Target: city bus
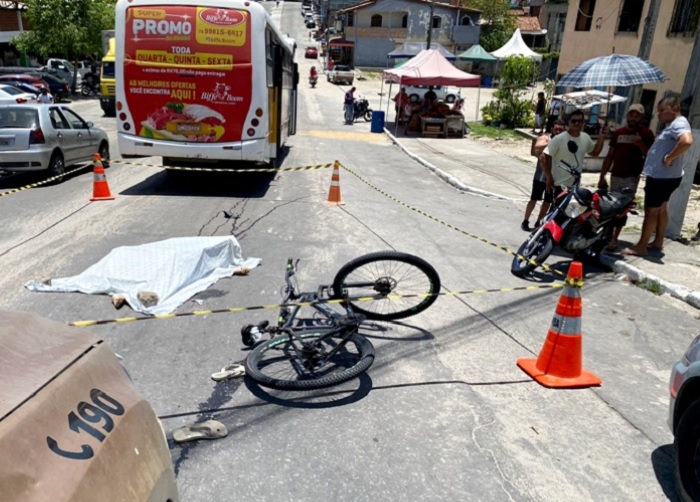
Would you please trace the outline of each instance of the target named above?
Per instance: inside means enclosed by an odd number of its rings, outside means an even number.
[[[123,157],[162,156],[164,166],[181,166],[219,161],[222,166],[235,167],[238,162],[254,162],[277,165],[285,142],[296,131],[298,70],[294,60],[295,42],[280,31],[264,8],[258,2],[241,0],[172,0],[118,0],[116,8],[116,107],[119,151]]]

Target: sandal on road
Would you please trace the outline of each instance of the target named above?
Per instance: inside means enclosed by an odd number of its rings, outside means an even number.
[[[221,369],[222,370],[211,375],[212,380],[217,381],[224,381],[229,379],[241,377],[245,375],[245,367],[241,364],[236,363],[225,366]]]
[[[224,424],[215,420],[208,420],[203,422],[181,427],[173,431],[173,440],[178,443],[200,440],[201,439],[217,439],[227,437],[227,430]]]

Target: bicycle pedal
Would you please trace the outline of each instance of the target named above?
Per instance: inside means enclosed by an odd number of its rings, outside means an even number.
[[[241,329],[242,343],[246,346],[252,346],[259,341],[262,337],[262,333],[258,326],[254,325],[246,325]]]

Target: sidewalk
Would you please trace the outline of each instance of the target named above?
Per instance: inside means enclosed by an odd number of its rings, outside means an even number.
[[[514,157],[495,152],[483,143],[466,138],[421,138],[415,133],[404,134],[400,127],[395,137],[395,123],[387,122],[385,126],[385,134],[410,156],[433,171],[448,183],[461,190],[483,196],[509,200],[517,203],[523,210],[529,197],[535,165],[534,159],[521,155]],[[667,239],[663,252],[652,252],[646,257],[624,257],[620,254],[605,252],[601,260],[616,272],[623,274],[636,282],[646,279],[659,283],[659,290],[700,309],[700,242],[692,242],[688,245]],[[628,223],[620,237],[620,249],[637,242],[643,219],[641,215],[630,215]],[[581,184],[590,188],[597,186],[598,173],[584,173]],[[521,220],[519,215],[513,218],[513,226],[519,228]]]

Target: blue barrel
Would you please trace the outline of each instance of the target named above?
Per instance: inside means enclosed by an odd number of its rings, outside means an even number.
[[[383,133],[385,117],[385,111],[372,111],[371,128],[371,133]]]
[[[482,86],[485,87],[489,88],[492,87],[493,79],[493,77],[491,76],[484,76],[482,82]]]

